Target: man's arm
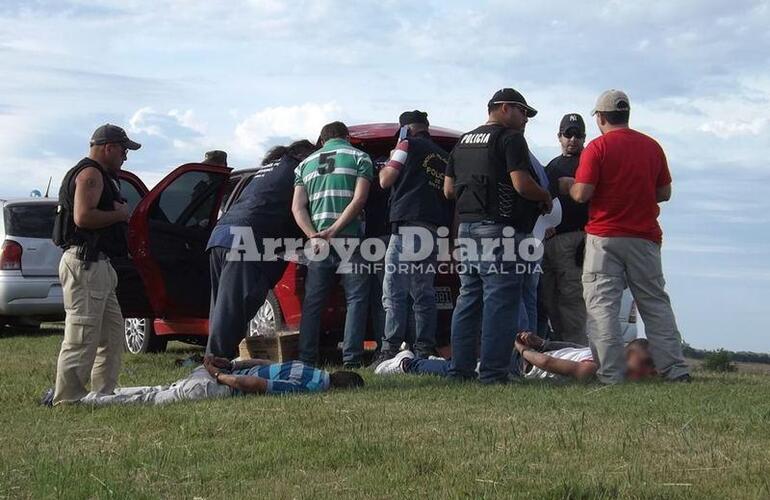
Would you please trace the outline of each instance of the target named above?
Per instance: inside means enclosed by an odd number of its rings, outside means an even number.
[[[233,361],[228,363],[230,370],[238,370],[251,368],[256,366],[260,366],[269,365],[274,363],[274,361],[267,360],[263,359],[245,359],[247,360]]]
[[[308,210],[308,199],[307,192],[304,186],[299,185],[294,187],[294,195],[292,201],[292,213],[297,224],[303,232],[308,238],[311,238],[318,233],[313,223]]]
[[[455,185],[454,178],[447,175],[444,179],[443,189],[444,195],[447,200],[451,200],[455,199]]]
[[[360,214],[366,203],[371,182],[366,177],[358,177],[355,188],[353,198],[341,215],[329,228],[319,233],[319,237],[327,238],[333,238],[344,228]]]
[[[672,188],[671,184],[661,186],[656,189],[656,199],[657,203],[669,201],[671,197],[672,192]]]
[[[408,152],[409,142],[406,140],[402,140],[391,153],[388,161],[379,173],[379,181],[382,188],[386,189],[392,186],[396,181],[400,173],[400,171],[404,166],[408,157]]]
[[[592,198],[595,191],[595,187],[593,184],[581,183],[576,182],[569,188],[569,193],[573,200],[578,203],[584,203],[588,202]]]
[[[511,180],[515,190],[523,197],[528,200],[546,203],[551,203],[552,201],[550,193],[539,185],[533,178],[529,172],[521,170],[510,171]]]
[[[86,167],[75,178],[75,191],[73,213],[74,222],[80,228],[93,230],[103,228],[129,219],[130,215],[127,204],[115,202],[113,211],[105,211],[97,208],[104,186],[101,173],[96,167]]]
[[[214,375],[218,383],[225,385],[238,390],[246,394],[266,394],[268,387],[268,380],[254,376],[239,376],[228,374],[219,373]]]
[[[543,353],[538,352],[528,347],[521,352],[523,358],[529,363],[550,373],[574,378],[578,380],[585,380],[594,376],[598,368],[597,364],[593,362],[578,362],[555,358]]]

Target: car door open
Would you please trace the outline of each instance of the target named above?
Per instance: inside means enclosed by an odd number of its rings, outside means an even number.
[[[203,164],[186,164],[179,167],[167,176],[138,204],[129,224],[129,248],[135,264],[145,286],[152,312],[138,317],[175,318],[207,318],[210,296],[210,284],[208,260],[205,250],[208,239],[215,223],[224,190],[231,169]]]

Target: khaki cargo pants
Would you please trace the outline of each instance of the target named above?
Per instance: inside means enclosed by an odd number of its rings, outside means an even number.
[[[92,262],[87,270],[85,263],[76,257],[77,248],[69,248],[62,256],[59,267],[59,275],[63,290],[63,298],[66,315],[64,337],[58,359],[53,404],[77,402],[89,393],[86,386],[90,378],[92,392],[111,394],[116,386],[123,352],[123,319],[116,295],[117,275],[108,259]]]
[[[588,320],[588,336],[595,358],[599,363],[598,378],[605,383],[618,383],[624,380],[626,370],[624,349],[619,316],[622,293],[627,282],[645,326],[646,335],[657,371],[667,378],[674,379],[684,375],[689,371],[682,354],[681,336],[677,328],[674,314],[665,287],[661,260],[660,245],[642,238],[624,237],[600,237],[588,234],[586,241],[586,251],[582,277]]]
[[[585,233],[581,231],[573,231],[568,233],[558,234],[545,241],[545,249],[543,261],[543,271],[541,282],[544,306],[557,339],[582,345],[588,345],[586,334],[586,309],[583,296],[582,275],[583,269],[576,263],[576,252],[585,239]]]

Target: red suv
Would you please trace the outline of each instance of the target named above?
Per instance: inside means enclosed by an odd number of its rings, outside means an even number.
[[[205,249],[211,231],[220,215],[225,212],[252,179],[257,169],[232,170],[227,168],[195,163],[181,165],[164,178],[149,192],[139,178],[129,172],[122,171],[123,193],[134,210],[129,223],[129,246],[131,258],[112,261],[119,275],[118,297],[125,320],[126,348],[133,353],[162,351],[170,339],[205,344],[207,335],[210,294],[209,262]],[[296,330],[299,326],[306,268],[290,262],[284,274],[250,324],[248,334],[253,335],[263,328],[278,330]],[[359,125],[350,127],[351,143],[375,158],[387,156],[394,145],[397,123]],[[458,290],[458,281],[455,275],[439,274],[436,280],[437,303],[439,311],[438,341],[448,342],[451,317]],[[344,328],[345,314],[344,294],[340,286],[329,300],[322,322],[322,345],[335,349]],[[461,135],[453,130],[431,127],[433,139],[449,152]]]

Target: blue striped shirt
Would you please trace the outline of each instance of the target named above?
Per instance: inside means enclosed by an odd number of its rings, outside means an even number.
[[[289,362],[258,366],[234,371],[233,375],[245,375],[258,377],[267,380],[267,394],[302,393],[309,392],[322,392],[328,390],[330,384],[328,372],[313,367],[298,361]],[[241,395],[240,391],[233,389],[233,395]]]

